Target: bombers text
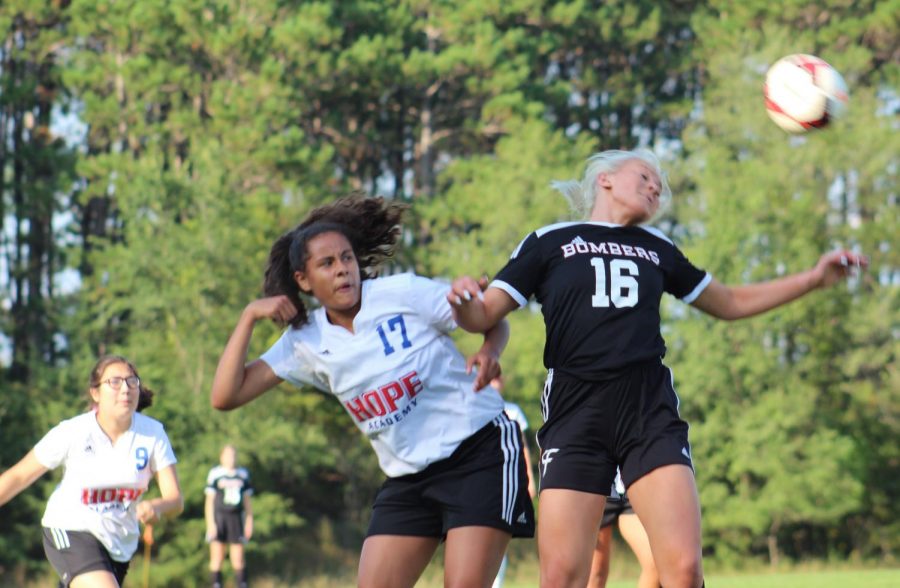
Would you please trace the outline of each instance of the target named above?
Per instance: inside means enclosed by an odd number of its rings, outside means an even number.
[[[660,261],[657,252],[640,247],[621,244],[613,242],[602,242],[596,243],[584,241],[581,237],[578,237],[571,242],[561,246],[564,258],[579,254],[617,255],[621,256],[642,258],[659,265]]]

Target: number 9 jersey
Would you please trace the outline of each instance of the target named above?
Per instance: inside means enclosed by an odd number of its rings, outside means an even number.
[[[710,275],[692,265],[671,240],[656,228],[595,222],[566,222],[547,226],[530,233],[513,252],[507,264],[489,285],[503,290],[522,307],[533,294],[541,306],[546,328],[544,363],[546,368],[588,381],[609,379],[629,365],[665,355],[665,345],[660,330],[660,299],[665,291],[688,303],[696,299],[711,281]]]

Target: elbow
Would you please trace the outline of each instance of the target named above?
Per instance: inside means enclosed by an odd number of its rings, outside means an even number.
[[[179,494],[175,500],[174,505],[171,512],[171,516],[178,516],[184,512],[184,500],[183,495]]]
[[[213,392],[210,397],[211,406],[215,409],[221,411],[230,411],[238,406],[226,395],[214,392]]]

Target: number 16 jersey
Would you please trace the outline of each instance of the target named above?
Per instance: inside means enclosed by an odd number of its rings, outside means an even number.
[[[533,294],[541,305],[546,331],[544,362],[546,368],[585,380],[603,380],[613,377],[628,365],[665,356],[665,345],[660,330],[660,299],[665,291],[688,303],[696,299],[711,281],[711,275],[693,266],[664,233],[654,228],[595,222],[567,222],[547,226],[531,233],[522,241],[490,285],[505,291],[522,307]]]

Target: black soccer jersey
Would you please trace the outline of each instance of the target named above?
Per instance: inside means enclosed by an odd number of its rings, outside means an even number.
[[[507,264],[490,285],[504,290],[523,307],[532,295],[542,306],[546,331],[544,366],[585,380],[596,380],[610,378],[628,365],[665,355],[665,345],[660,330],[660,300],[664,290],[690,304],[712,280],[710,275],[692,265],[669,238],[655,228],[594,222],[570,222],[546,226],[528,235],[515,250]]]
[[[215,494],[214,508],[216,512],[244,512],[244,495],[253,495],[253,489],[248,472],[245,468],[239,467],[234,470],[229,470],[221,466],[215,466],[210,471],[207,478],[207,485],[205,490],[206,494]]]

